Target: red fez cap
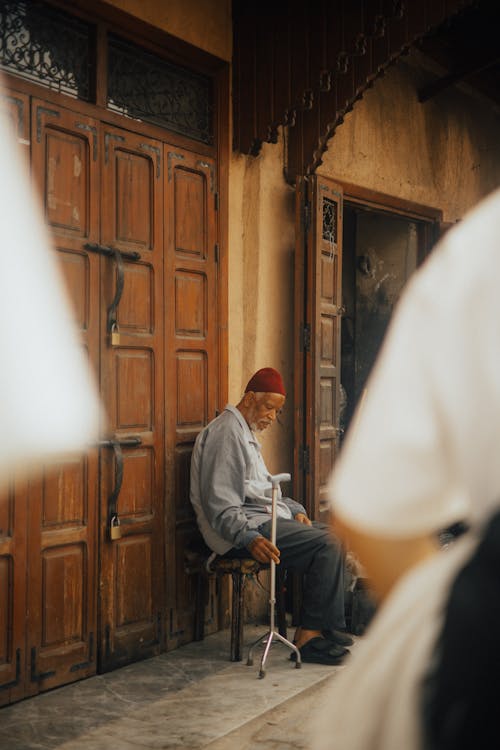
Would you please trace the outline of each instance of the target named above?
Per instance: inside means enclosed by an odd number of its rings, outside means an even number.
[[[281,374],[277,370],[268,367],[258,370],[249,381],[246,387],[245,392],[251,391],[254,392],[277,393],[286,396],[285,390]]]

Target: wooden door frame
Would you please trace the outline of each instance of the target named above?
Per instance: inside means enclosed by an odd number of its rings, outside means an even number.
[[[367,188],[335,178],[335,181],[343,187],[345,202],[359,204],[365,207],[394,214],[399,214],[409,218],[425,221],[442,221],[442,210],[395,196]]]
[[[443,211],[437,208],[404,199],[340,180],[335,180],[342,186],[344,193],[344,203],[349,206],[356,205],[362,208],[380,213],[404,218],[418,222],[418,243],[417,256],[418,266],[425,258],[431,245],[435,244],[441,235],[443,227]]]

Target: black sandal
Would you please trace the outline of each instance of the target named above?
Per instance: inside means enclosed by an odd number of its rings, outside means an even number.
[[[333,643],[342,647],[347,647],[353,645],[353,639],[347,632],[338,630],[323,630],[322,633],[323,637],[329,640]]]
[[[315,663],[335,666],[341,664],[344,659],[349,653],[347,649],[324,638],[317,636],[312,638],[299,648],[302,662],[307,663]],[[289,659],[296,662],[296,655],[293,651]]]

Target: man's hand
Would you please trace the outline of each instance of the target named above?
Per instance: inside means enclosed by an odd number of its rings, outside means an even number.
[[[302,524],[306,525],[311,526],[312,524],[311,520],[304,514],[300,512],[295,515],[295,520]]]
[[[266,538],[262,536],[256,536],[248,546],[248,549],[254,559],[264,564],[269,563],[273,560],[278,565],[280,561],[280,550],[275,546]]]

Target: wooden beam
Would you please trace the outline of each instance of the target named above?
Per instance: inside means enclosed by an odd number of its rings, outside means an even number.
[[[471,76],[485,71],[493,67],[498,64],[500,60],[500,56],[495,56],[494,58],[480,63],[473,61],[469,66],[464,66],[459,70],[451,72],[418,90],[418,98],[419,102],[423,103],[431,99],[442,91],[463,80]]]

